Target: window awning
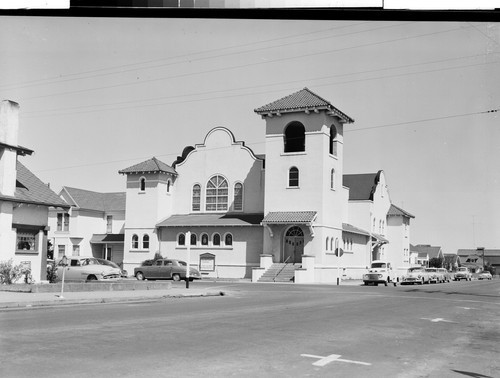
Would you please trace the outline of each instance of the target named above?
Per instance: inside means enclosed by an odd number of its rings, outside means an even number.
[[[272,225],[273,224],[304,224],[309,225],[315,220],[317,213],[316,211],[288,211],[284,212],[270,212],[266,215],[262,221],[262,224]]]
[[[93,234],[93,235],[90,241],[91,244],[123,244],[124,242],[124,234]]]

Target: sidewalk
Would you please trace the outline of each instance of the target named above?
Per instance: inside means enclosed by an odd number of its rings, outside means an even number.
[[[0,291],[0,310],[4,309],[42,307],[67,305],[101,303],[136,302],[153,301],[165,298],[199,297],[202,296],[220,296],[225,295],[224,292],[192,287],[188,288],[178,286],[174,287],[169,283],[162,288],[139,290],[141,289],[125,290],[91,291],[64,291],[62,296],[60,291],[42,292],[4,291]]]

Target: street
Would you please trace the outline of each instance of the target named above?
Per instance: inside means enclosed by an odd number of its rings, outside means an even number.
[[[194,286],[224,291],[227,295],[216,297],[170,298],[154,302],[64,306],[41,309],[9,310],[0,312],[1,376],[17,377],[90,376],[100,377],[137,376],[149,377],[198,376],[213,377],[241,376],[291,377],[497,377],[500,370],[500,280],[410,286],[347,286],[194,282]]]

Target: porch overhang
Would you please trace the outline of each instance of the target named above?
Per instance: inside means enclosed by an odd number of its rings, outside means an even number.
[[[124,244],[124,234],[93,234],[91,239],[90,242],[92,244]]]
[[[273,234],[271,227],[273,225],[305,225],[309,230],[311,237],[314,237],[314,233],[313,224],[317,216],[317,211],[285,211],[281,212],[269,212],[264,218],[261,223],[264,226],[269,230],[271,238]]]

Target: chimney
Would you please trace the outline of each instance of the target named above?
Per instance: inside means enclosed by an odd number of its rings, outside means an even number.
[[[0,193],[4,195],[14,196],[16,185],[16,180],[17,172],[16,168],[17,158],[17,149],[7,147],[10,146],[17,147],[18,145],[19,111],[19,105],[13,101],[5,100],[0,103],[0,143],[6,144],[8,146],[0,146]]]

